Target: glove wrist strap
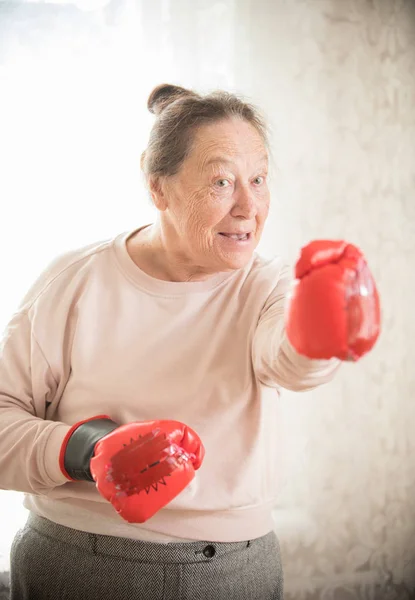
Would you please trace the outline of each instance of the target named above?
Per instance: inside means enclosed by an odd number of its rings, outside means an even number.
[[[94,481],[90,469],[90,461],[94,454],[95,447],[97,442],[120,426],[105,415],[101,415],[90,419],[79,422],[72,426],[66,436],[62,445],[60,456],[60,467],[65,476],[74,481]]]

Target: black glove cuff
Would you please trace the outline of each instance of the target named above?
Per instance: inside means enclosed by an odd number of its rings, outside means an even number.
[[[94,481],[90,469],[90,461],[94,454],[95,447],[98,441],[120,426],[106,417],[101,419],[92,419],[83,423],[74,430],[67,443],[64,458],[64,466],[67,473],[72,479],[77,480]]]

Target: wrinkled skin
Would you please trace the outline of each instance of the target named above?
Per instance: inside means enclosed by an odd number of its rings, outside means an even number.
[[[170,281],[200,281],[220,272],[230,271],[244,267],[249,261],[260,239],[268,213],[270,200],[267,180],[268,170],[268,154],[262,138],[253,126],[243,120],[235,118],[200,127],[195,136],[191,151],[176,175],[166,177],[150,178],[148,182],[153,201],[159,212],[157,221],[130,238],[127,245],[130,255],[139,267],[153,277]],[[228,234],[242,234],[249,233],[248,239],[238,240],[230,238]]]

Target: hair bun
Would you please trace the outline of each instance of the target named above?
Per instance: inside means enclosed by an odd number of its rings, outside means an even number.
[[[179,98],[189,96],[198,97],[195,93],[182,87],[169,84],[160,84],[153,89],[148,99],[147,104],[148,109],[152,114],[158,115],[170,104]]]

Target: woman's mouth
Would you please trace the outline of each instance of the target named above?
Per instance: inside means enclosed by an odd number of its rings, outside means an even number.
[[[220,232],[219,235],[220,235],[231,240],[235,240],[237,242],[242,242],[247,241],[249,240],[251,236],[251,232],[243,233],[236,233]]]

